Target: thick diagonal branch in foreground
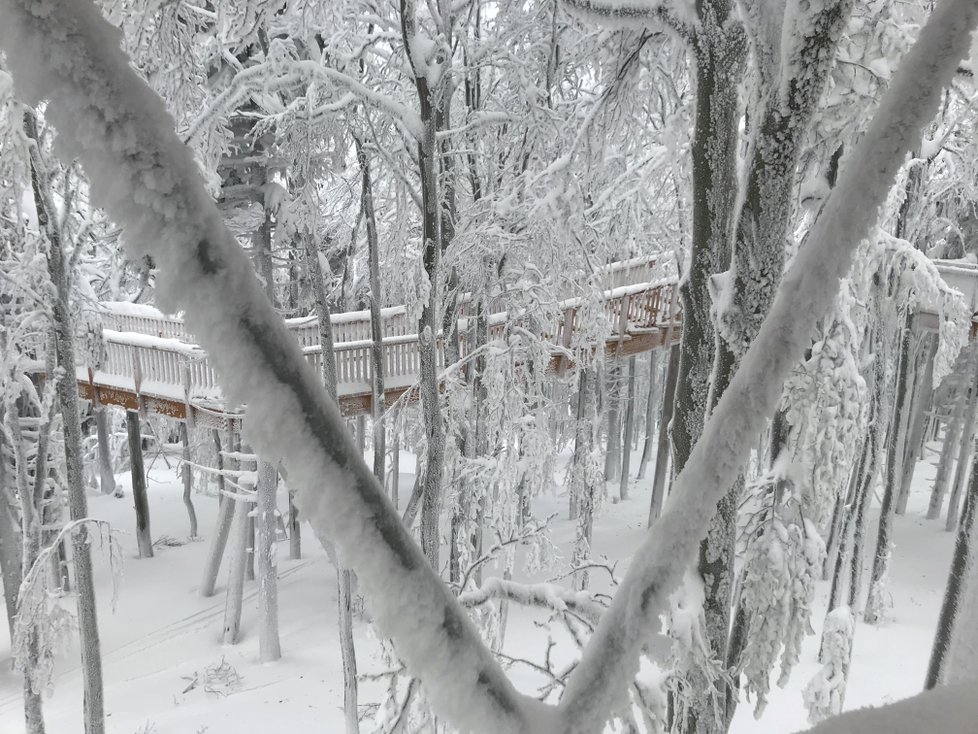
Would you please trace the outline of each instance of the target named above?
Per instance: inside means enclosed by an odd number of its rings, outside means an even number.
[[[424,681],[431,704],[464,732],[598,733],[637,671],[639,652],[685,570],[713,512],[778,397],[782,381],[802,351],[815,318],[828,308],[858,240],[866,233],[906,151],[919,140],[919,129],[934,109],[941,89],[968,47],[968,31],[978,19],[975,0],[944,0],[890,88],[873,126],[854,155],[756,339],[678,481],[666,512],[641,550],[564,695],[559,723],[534,701],[515,692],[456,601],[427,564],[356,449],[335,407],[259,288],[249,262],[227,230],[204,189],[192,156],[177,138],[161,100],[130,69],[114,32],[91,3],[80,0],[0,0],[0,42],[21,94],[50,99],[46,114],[60,132],[59,142],[67,160],[77,155],[92,180],[94,197],[122,227],[134,251],[151,252],[161,270],[161,297],[186,311],[187,323],[212,356],[231,400],[248,402],[251,442],[268,459],[282,458],[299,493],[301,508],[319,535],[334,539],[346,562],[357,572],[381,630],[392,637],[409,670]]]
[[[614,706],[623,705],[626,687],[638,671],[641,645],[658,626],[658,620],[706,532],[717,503],[730,488],[756,437],[776,407],[785,378],[803,354],[816,320],[826,313],[838,291],[840,278],[848,272],[853,252],[877,218],[878,211],[908,151],[920,142],[921,129],[935,113],[942,89],[951,80],[958,61],[967,54],[971,30],[978,21],[978,4],[973,0],[944,0],[934,11],[884,97],[871,126],[853,152],[812,231],[786,277],[769,314],[674,485],[673,493],[660,520],[652,527],[566,689],[561,704],[564,732],[587,734],[601,730]]]
[[[248,403],[247,432],[258,453],[271,462],[281,458],[298,493],[297,504],[319,537],[335,541],[343,562],[356,571],[380,630],[391,637],[408,668],[425,683],[431,704],[464,731],[539,732],[541,704],[516,692],[456,600],[430,567],[359,454],[335,404],[260,289],[248,258],[228,231],[204,187],[190,151],[177,138],[172,120],[158,96],[136,75],[120,48],[118,32],[106,23],[93,3],[80,0],[0,0],[0,42],[21,95],[50,100],[45,114],[58,130],[59,151],[67,162],[77,156],[91,180],[93,197],[124,230],[127,242],[138,254],[151,253],[159,268],[161,306],[185,310],[187,324],[214,361],[231,402]]]

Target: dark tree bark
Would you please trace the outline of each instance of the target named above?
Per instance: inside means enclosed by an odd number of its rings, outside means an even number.
[[[132,481],[132,490],[134,506],[136,517],[136,535],[139,554],[139,558],[148,558],[154,555],[151,533],[149,507],[145,474],[142,451],[142,440],[139,413],[129,410],[127,414],[127,431],[130,456],[130,466]]]

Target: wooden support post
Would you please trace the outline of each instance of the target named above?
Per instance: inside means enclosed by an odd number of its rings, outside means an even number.
[[[259,595],[259,606],[261,617],[259,644],[260,659],[262,663],[278,660],[281,655],[278,621],[277,566],[275,548],[276,520],[277,511],[276,502],[278,475],[276,467],[268,462],[260,460],[258,471],[257,496],[257,555]]]
[[[143,462],[142,443],[139,414],[135,411],[127,410],[127,429],[131,468],[133,498],[136,516],[136,533],[139,558],[154,556],[150,525],[150,519],[146,480]]]

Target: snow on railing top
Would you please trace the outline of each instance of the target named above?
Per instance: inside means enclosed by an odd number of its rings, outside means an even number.
[[[102,303],[102,315],[105,358],[98,369],[79,368],[79,379],[126,391],[190,403],[217,406],[222,403],[220,383],[203,350],[194,344],[179,315],[171,317],[148,305],[119,302]],[[650,277],[663,271],[653,258],[639,258],[612,264],[598,281],[603,287],[601,310],[610,325],[609,338],[628,339],[628,333],[647,333],[677,322],[679,315],[673,296],[675,277]],[[369,394],[373,376],[373,364],[369,354],[373,344],[368,311],[352,311],[332,315],[339,396]],[[415,383],[419,368],[417,325],[403,305],[381,309],[384,333],[382,341],[386,383],[391,389],[404,388]],[[557,350],[568,346],[579,323],[578,310],[594,299],[576,295],[556,303],[554,322],[542,330],[541,337],[551,341]],[[320,367],[321,353],[318,324],[315,316],[286,319],[286,324],[298,341],[307,360]],[[488,318],[490,338],[500,338],[507,323],[520,323],[527,313],[498,310]],[[471,349],[465,334],[471,318],[459,318],[462,357]],[[439,368],[444,368],[444,354],[439,349]]]

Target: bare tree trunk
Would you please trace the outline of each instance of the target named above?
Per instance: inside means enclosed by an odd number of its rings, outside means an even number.
[[[371,353],[372,367],[372,399],[373,467],[374,473],[381,485],[385,482],[386,441],[384,415],[386,410],[383,347],[384,330],[381,315],[382,294],[380,282],[379,243],[376,226],[369,162],[360,141],[355,138],[358,159],[361,170],[362,181],[361,204],[365,219],[367,236],[369,267],[370,299],[370,316],[372,339]]]
[[[116,490],[116,484],[112,464],[110,445],[108,421],[108,414],[105,406],[98,403],[97,391],[93,391],[94,413],[97,438],[97,455],[99,467],[100,489],[103,494],[114,494]]]
[[[966,479],[966,473],[970,463],[969,458],[974,449],[976,422],[976,413],[978,413],[978,362],[975,358],[977,356],[974,352],[968,364],[972,374],[968,376],[972,382],[968,396],[967,410],[962,425],[959,455],[949,504],[945,528],[949,533],[957,527],[960,498]]]
[[[909,499],[910,487],[920,451],[924,427],[924,417],[932,398],[933,384],[934,349],[936,349],[936,342],[928,335],[923,338],[919,348],[919,354],[915,364],[915,375],[913,395],[909,408],[908,422],[904,446],[902,466],[896,509],[897,514],[905,514]]]
[[[190,526],[190,538],[196,538],[198,534],[198,523],[196,514],[191,495],[192,491],[192,472],[190,464],[191,460],[188,430],[186,422],[180,423],[180,431],[183,453],[182,477],[183,485],[183,501],[186,507],[188,514]]]
[[[649,527],[659,517],[665,500],[666,492],[667,471],[670,454],[670,429],[676,397],[676,389],[679,375],[681,348],[678,344],[671,347],[667,368],[665,389],[663,396],[655,465],[649,515]]]
[[[39,227],[46,233],[48,241],[47,267],[57,295],[53,305],[54,315],[55,349],[61,376],[57,383],[58,402],[62,416],[70,517],[74,522],[88,517],[88,512],[81,449],[81,428],[78,407],[78,395],[74,349],[74,319],[69,302],[70,281],[65,262],[60,229],[57,224],[37,141],[36,123],[31,112],[25,116],[27,132],[31,142],[31,175]],[[102,669],[92,567],[87,527],[82,525],[72,534],[73,554],[78,602],[78,619],[84,687],[83,702],[85,734],[104,734],[105,728],[103,696]]]
[[[619,490],[620,499],[625,501],[628,497],[628,487],[631,451],[635,409],[635,364],[636,360],[633,355],[628,361],[627,367],[628,373],[626,397],[626,411],[624,423],[624,431],[622,443],[623,449]]]
[[[401,440],[400,432],[398,428],[400,415],[399,416],[399,408],[392,422],[395,429],[393,440],[390,476],[390,498],[395,508],[399,507],[399,477],[400,473],[399,468]]]
[[[281,659],[278,618],[277,565],[275,549],[276,517],[277,512],[276,501],[278,474],[276,467],[267,461],[260,461],[258,471],[257,496],[258,529],[257,558],[258,568],[259,606],[261,614],[261,622],[259,642],[260,661],[264,663]]]
[[[576,567],[584,566],[592,556],[590,552],[592,541],[595,498],[597,488],[591,479],[587,464],[594,445],[595,437],[595,425],[598,419],[596,408],[596,393],[598,389],[595,372],[592,366],[580,369],[577,413],[578,417],[575,432],[575,444],[573,474],[571,478],[572,498],[576,500],[575,515],[578,519],[572,565]],[[574,585],[577,590],[587,589],[589,582],[589,571],[585,568],[574,574]]]
[[[959,399],[954,401],[954,406],[951,419],[948,425],[942,446],[937,469],[937,473],[928,506],[927,519],[936,519],[940,517],[945,496],[949,487],[954,459],[953,458],[955,450],[959,449],[959,442],[962,432],[963,415],[965,408],[965,401]]]
[[[22,578],[21,567],[22,543],[10,499],[13,495],[13,488],[7,486],[4,475],[5,461],[0,457],[0,575],[2,579],[9,632],[12,640],[17,603],[17,597]]]
[[[620,386],[621,369],[616,365],[611,365],[607,372],[607,378],[604,382],[606,391],[608,408],[607,417],[607,435],[604,472],[605,481],[610,482],[618,480],[620,476],[621,450],[621,443]]]
[[[647,395],[645,421],[645,430],[642,455],[636,479],[640,480],[644,478],[648,464],[651,459],[653,447],[653,437],[655,429],[655,400],[656,392],[655,388],[656,382],[656,350],[651,350],[649,362],[649,386]]]
[[[130,454],[130,468],[132,480],[132,492],[136,517],[136,536],[139,554],[139,558],[151,558],[154,554],[150,526],[150,517],[142,450],[142,441],[139,415],[136,411],[127,410],[127,429]]]
[[[346,734],[359,734],[357,674],[357,666],[353,636],[352,585],[352,573],[348,570],[338,570],[338,595],[340,642],[344,674],[344,707]]]

